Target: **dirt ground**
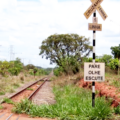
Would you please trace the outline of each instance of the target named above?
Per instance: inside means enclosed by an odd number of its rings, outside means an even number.
[[[97,92],[97,96],[104,96],[107,98],[105,99],[110,98],[112,101],[112,105],[113,107],[117,107],[120,103],[120,93],[117,88],[116,88],[112,86],[104,84],[106,83],[100,82],[102,83],[98,82],[95,82],[95,89],[98,93]],[[79,86],[81,87],[89,89],[92,89],[92,83],[90,82],[84,82],[83,78],[81,81],[80,79]]]
[[[18,115],[20,114],[15,114],[11,112],[13,107],[15,107],[11,104],[4,103],[2,104],[3,108],[1,112],[0,110],[0,118],[1,120],[5,120],[12,114],[13,114],[9,120],[17,120],[15,119],[19,118],[19,120],[34,120],[32,119],[37,120],[53,120],[55,119],[41,118],[31,118],[27,115],[26,114],[22,114]],[[52,91],[51,85],[49,81],[48,83],[45,84],[45,86],[41,86],[43,87],[39,90],[42,91],[37,93],[39,94],[37,95],[36,93],[36,97],[35,95],[34,99],[36,98],[37,101],[39,97],[39,101],[41,99],[45,101],[49,104],[53,104],[55,102],[54,97]],[[15,102],[20,102],[20,100],[22,100],[24,98],[29,96],[33,91],[29,90],[27,90],[14,97],[11,99]],[[38,86],[38,85],[34,85],[29,88],[32,88],[34,91]],[[44,94],[42,95],[44,96],[41,96],[41,92]],[[4,116],[1,115],[5,114],[4,115]]]

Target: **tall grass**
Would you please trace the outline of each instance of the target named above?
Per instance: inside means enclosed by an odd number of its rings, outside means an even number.
[[[105,73],[105,83],[106,81],[107,85],[111,85],[117,88],[120,86],[120,76],[116,75],[118,74],[112,73],[107,73],[109,72]]]
[[[12,93],[16,91],[15,89],[19,88],[19,87],[24,85],[24,84],[29,82],[30,81],[34,81],[39,79],[44,76],[36,76],[34,79],[34,76],[27,74],[27,76],[26,76],[22,73],[21,72],[18,76],[14,76],[2,77],[0,80],[0,97],[3,95],[5,95],[5,93]]]
[[[91,92],[85,90],[80,88],[69,85],[70,86],[64,86],[63,88],[59,87],[54,87],[54,95],[55,93],[57,103],[53,105],[43,105],[39,106],[35,105],[26,99],[15,105],[14,112],[19,113],[26,113],[32,116],[33,117],[37,116],[40,117],[57,118],[61,120],[102,120],[106,119],[107,120],[111,118],[112,116],[112,112],[110,106],[111,105],[107,102],[106,102],[104,97],[100,98],[96,98],[96,103],[94,108],[92,107],[91,102]]]

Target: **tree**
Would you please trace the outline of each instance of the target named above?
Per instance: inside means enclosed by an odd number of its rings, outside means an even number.
[[[55,34],[48,37],[48,38],[43,41],[41,46],[39,47],[40,51],[39,55],[42,55],[42,57],[46,56],[46,59],[50,59],[50,64],[55,63],[59,66],[64,68],[65,66],[62,65],[66,65],[66,64],[62,62],[67,62],[67,63],[67,65],[69,65],[72,63],[68,63],[70,60],[68,59],[72,59],[74,58],[75,63],[76,61],[80,63],[81,61],[82,63],[82,58],[88,56],[92,50],[92,46],[90,46],[90,44],[89,39],[84,37],[85,36],[80,36],[76,34]]]
[[[118,76],[119,74],[120,61],[120,43],[119,46],[111,47],[112,53],[114,56],[114,58],[118,58],[119,59],[118,68]]]
[[[110,48],[112,51],[112,55],[113,53],[114,58],[116,58],[120,59],[120,43],[119,46],[112,47]]]
[[[17,76],[23,69],[23,63],[22,63],[20,58],[16,58],[16,60],[14,61],[10,61],[10,68],[8,70],[12,75],[16,75]]]
[[[112,56],[110,55],[104,54],[101,58],[101,62],[104,62],[106,66],[107,65],[109,64],[111,59],[112,59]]]
[[[33,69],[36,67],[32,64],[29,64],[25,66],[25,68],[26,70]]]

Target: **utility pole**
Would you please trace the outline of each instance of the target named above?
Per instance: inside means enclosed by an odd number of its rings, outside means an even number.
[[[15,57],[14,58],[15,54],[18,54],[16,53],[12,53],[13,55],[13,61]]]
[[[10,62],[12,60],[13,54],[13,45],[10,45]]]
[[[2,46],[1,44],[0,47]],[[1,52],[1,51],[0,50],[0,52]]]
[[[24,60],[27,58],[22,58],[23,63],[24,65]]]

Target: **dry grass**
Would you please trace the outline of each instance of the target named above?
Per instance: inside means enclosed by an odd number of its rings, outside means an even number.
[[[45,76],[35,76],[35,77],[29,74],[25,74],[24,76],[24,73],[21,73],[17,76],[2,77],[0,79],[0,95],[1,97],[0,98],[2,98],[4,94],[8,93],[12,93],[16,91],[17,88],[22,86],[27,83],[31,81],[34,81],[39,79]]]
[[[83,79],[84,75],[84,71],[82,69],[81,72],[75,75],[72,74],[67,76],[65,75],[64,74],[59,77],[54,77],[50,78],[53,80],[53,85],[57,85],[57,84],[61,86],[63,86],[67,84],[77,84],[79,80]],[[117,88],[119,88],[120,84],[120,74],[119,77],[117,73],[116,75],[116,71],[112,70],[111,69],[107,67],[106,69],[105,67],[105,79],[104,83],[107,85],[109,85],[113,86]]]
[[[118,75],[114,73],[105,73],[105,84],[113,86],[118,88],[120,85],[120,75]]]
[[[62,87],[66,85],[73,84],[77,84],[79,80],[83,79],[83,74],[85,73],[82,72],[80,73],[78,73],[74,75],[73,74],[71,75],[67,75],[69,76],[64,75],[64,74],[58,77],[52,77],[53,83],[52,81],[53,85],[54,86],[58,85]]]

